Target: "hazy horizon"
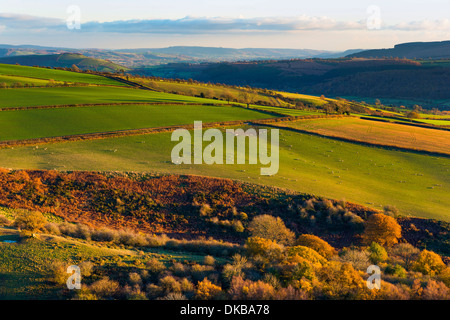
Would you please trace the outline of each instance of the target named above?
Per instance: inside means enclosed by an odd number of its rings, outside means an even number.
[[[392,1],[383,0],[373,1],[361,1],[343,0],[338,3],[330,0],[304,1],[280,0],[275,3],[267,0],[192,1],[168,0],[164,2],[131,0],[126,2],[115,0],[110,1],[102,0],[95,1],[79,0],[74,2],[65,0],[59,1],[4,0],[0,14],[0,43],[15,45],[34,45],[85,49],[89,48],[110,49],[161,48],[176,46],[199,46],[204,47],[302,49],[337,51],[357,49],[390,48],[399,43],[441,41],[450,38],[450,21],[447,17],[450,7],[450,2],[442,0],[408,2],[404,0]]]

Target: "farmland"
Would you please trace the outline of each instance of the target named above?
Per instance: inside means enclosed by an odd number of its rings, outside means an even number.
[[[273,117],[266,114],[242,108],[222,106],[168,105],[124,105],[116,106],[75,107],[64,108],[5,111],[0,112],[0,140],[16,140],[38,138],[110,131],[168,126],[185,124],[190,125],[195,121],[212,122],[239,120],[254,120]],[[168,112],[172,117],[167,117]]]
[[[42,68],[38,68],[23,66],[0,64],[0,75],[7,76],[15,76],[24,83],[36,83],[43,84],[40,82],[34,82],[37,81],[49,80],[51,79],[57,82],[82,83],[96,85],[102,85],[123,86],[123,84],[107,78],[96,75],[72,72],[61,70],[57,70]],[[4,82],[1,77],[0,78],[0,82]]]
[[[123,103],[165,102],[186,102],[203,104],[204,103],[220,103],[220,101],[170,94],[142,90],[114,87],[72,87],[68,88],[62,87],[57,87],[53,88],[31,88],[9,89],[0,90],[0,108],[56,105],[79,104]]]
[[[404,214],[445,220],[449,220],[447,194],[450,184],[449,178],[450,162],[449,158],[443,158],[358,145],[305,134],[280,131],[280,171],[276,176],[268,177],[260,176],[259,166],[238,165],[208,166],[182,165],[176,166],[171,163],[170,154],[175,143],[170,141],[170,133],[155,134],[89,141],[54,144],[47,144],[45,148],[26,147],[0,150],[0,167],[20,169],[26,168],[41,169],[108,171],[133,171],[142,172],[191,174],[236,179],[253,183],[276,186],[302,192],[351,201],[379,209],[387,205],[394,205]]]
[[[449,263],[450,181],[450,132],[432,127],[446,121],[429,116],[430,129],[392,122],[412,123],[400,113],[390,113],[400,119],[388,118],[388,113],[376,106],[280,91],[182,81],[132,77],[130,82],[122,75],[104,76],[58,70],[0,65],[0,81],[14,85],[0,90],[0,299],[162,299],[166,300],[247,299],[416,299],[446,296],[445,263]],[[173,126],[192,126],[194,121],[202,121],[226,134],[226,129],[244,129],[279,129],[279,172],[271,176],[261,175],[260,169],[270,165],[230,164],[225,165],[173,164],[171,154],[177,142],[171,140]],[[384,291],[369,291],[365,285],[369,254],[377,245],[390,254],[380,265],[386,273],[383,284]],[[418,256],[434,250],[441,274],[430,274],[428,270],[402,260],[397,248],[398,241]],[[388,219],[396,230],[389,243],[367,238],[369,225],[374,218]],[[76,264],[83,273],[81,290],[67,290],[67,268]],[[275,236],[255,233],[257,219],[269,221],[264,230],[273,229]],[[315,247],[303,238],[321,242],[325,249]],[[14,83],[31,84],[36,87],[15,88]],[[329,286],[333,276],[344,284]],[[341,278],[342,271],[350,277],[351,285]],[[416,290],[415,280],[422,282],[423,290]],[[388,274],[390,269],[400,270],[399,274]],[[365,257],[355,262],[354,256]],[[438,284],[441,291],[433,291]]]
[[[438,130],[397,124],[366,120],[354,117],[350,118],[330,119],[308,120],[302,120],[288,123],[283,125],[291,128],[295,128],[332,137],[336,137],[354,140],[356,141],[403,148],[408,148],[412,150],[422,150],[430,152],[438,152],[450,154],[450,132]]]

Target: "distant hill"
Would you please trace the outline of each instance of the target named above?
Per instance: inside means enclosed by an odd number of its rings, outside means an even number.
[[[350,54],[348,57],[369,58],[384,58],[382,57],[392,58],[399,57],[397,58],[418,59],[450,59],[450,41],[443,41],[441,42],[418,42],[399,44],[389,49],[380,49],[368,50]]]
[[[143,75],[170,78],[192,79],[204,82],[221,83],[232,85],[255,87],[314,95],[325,95],[329,97],[352,97],[361,100],[381,98],[402,100],[402,104],[409,105],[409,100],[414,100],[413,104],[417,103],[424,106],[448,108],[447,103],[450,99],[450,64],[442,63],[437,60],[432,64],[405,59],[384,59],[343,58],[339,59],[308,59],[273,61],[231,62],[195,64],[172,64],[132,70]]]
[[[245,48],[241,49],[214,47],[202,47],[176,46],[167,48],[155,49],[122,50],[129,52],[151,52],[154,54],[164,54],[183,57],[188,57],[206,61],[231,61],[254,60],[278,60],[283,59],[298,58],[331,57],[331,56],[342,57],[349,53],[343,52],[337,52],[322,50],[300,49],[288,49],[252,48]]]
[[[120,49],[121,50],[91,49],[57,48],[24,45],[16,46],[0,44],[0,58],[25,55],[48,55],[66,53],[78,53],[90,58],[107,60],[117,64],[131,68],[147,66],[161,65],[171,63],[192,63],[228,61],[226,62],[260,60],[277,60],[307,58],[338,58],[362,50],[351,50],[343,52],[339,52],[322,50],[298,49],[279,49],[251,48],[241,49],[214,47],[201,47],[179,46],[164,48]]]
[[[9,64],[18,64],[26,66],[60,67],[64,68],[71,67],[74,65],[83,70],[105,71],[112,72],[122,69],[127,70],[127,68],[109,61],[98,59],[90,58],[78,53],[60,53],[62,54],[41,55],[37,54],[27,55],[17,55],[0,58],[0,63]]]

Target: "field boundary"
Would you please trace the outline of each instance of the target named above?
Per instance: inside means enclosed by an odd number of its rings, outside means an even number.
[[[235,106],[233,105],[224,104],[216,103],[218,104],[210,103],[205,103],[183,102],[121,102],[119,103],[107,103],[85,104],[79,104],[57,105],[40,106],[18,107],[8,107],[0,108],[0,111],[16,111],[25,110],[48,109],[73,108],[84,107],[110,106],[131,105],[181,105],[204,106]]]
[[[70,142],[86,140],[94,140],[112,138],[158,133],[171,132],[180,129],[194,130],[194,124],[187,124],[185,125],[179,125],[160,127],[133,129],[81,134],[61,136],[39,138],[15,140],[0,141],[0,149],[19,146],[29,146],[55,143]],[[335,118],[344,116],[328,115],[329,116],[323,115],[318,116],[314,115],[312,116],[303,116],[293,117],[275,118],[259,120],[237,120],[222,122],[217,122],[203,123],[203,128],[211,128],[235,126],[250,124],[251,125],[264,125],[272,123],[294,121],[298,119]]]
[[[386,123],[390,123],[403,125],[417,127],[429,129],[433,129],[446,131],[450,131],[450,126],[439,126],[431,124],[422,123],[416,122],[411,122],[411,123],[400,121],[391,121],[384,119],[380,118],[380,119],[361,116],[360,119],[368,121],[382,122]],[[394,119],[396,118],[391,118]]]

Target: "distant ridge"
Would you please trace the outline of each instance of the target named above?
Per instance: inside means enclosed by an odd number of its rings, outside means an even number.
[[[394,48],[386,49],[378,49],[362,51],[348,55],[347,57],[360,58],[396,58],[419,59],[450,59],[450,41],[443,41],[439,42],[414,42],[395,45]]]
[[[87,57],[81,54],[75,53],[60,53],[62,54],[39,55],[40,54],[25,55],[11,56],[0,58],[0,63],[9,64],[18,64],[26,66],[56,67],[69,68],[74,65],[83,70],[89,70],[105,72],[113,72],[122,69],[126,70],[127,68],[109,61]]]

